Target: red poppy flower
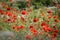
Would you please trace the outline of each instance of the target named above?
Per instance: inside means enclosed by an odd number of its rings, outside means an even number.
[[[58,19],[53,20],[57,23],[58,21]]]
[[[44,27],[42,28],[45,32],[49,32],[48,27]]]
[[[41,35],[44,33],[42,32],[38,33]]]
[[[20,29],[19,25],[18,27],[17,25],[16,30],[18,30],[19,32]]]
[[[8,11],[7,10],[7,15],[10,16],[12,16],[12,13]]]
[[[50,27],[48,25],[44,25],[42,29],[46,32],[48,32],[52,30],[52,28],[48,28]]]
[[[2,11],[1,14],[5,15],[7,13],[4,11]]]
[[[9,6],[7,9],[8,11],[12,9],[10,8]]]
[[[55,33],[58,33],[58,30],[54,30]]]
[[[33,29],[35,30],[32,30],[33,35],[36,36],[37,34],[37,30]]]
[[[51,30],[53,29],[48,27],[48,31],[53,31]]]
[[[55,19],[59,18],[57,17],[59,16],[54,16]]]
[[[33,28],[30,29],[30,30],[33,34],[35,37],[37,34],[37,30],[36,30]]]
[[[22,15],[26,15],[28,13],[24,10],[22,10]]]
[[[44,12],[40,15],[45,16]]]
[[[33,28],[32,24],[31,26],[30,24],[30,29]]]
[[[46,12],[51,13],[53,12],[50,10]]]
[[[33,32],[33,36],[36,36],[37,34],[37,32]]]
[[[27,38],[25,39],[31,39],[31,36],[29,35],[24,36]]]
[[[2,10],[0,10],[1,15],[2,14],[6,14],[6,12]]]
[[[15,29],[16,27],[17,26],[13,25],[12,28]]]
[[[20,17],[22,21],[24,21],[24,17],[20,16],[22,17]]]
[[[12,19],[12,22],[16,22],[16,19]]]
[[[53,28],[56,28],[56,26],[53,26]]]
[[[3,10],[0,9],[0,14]]]
[[[15,15],[12,16],[13,19],[17,19],[17,16]]]
[[[7,18],[7,22],[11,22],[13,21],[9,18],[8,20]]]
[[[56,38],[55,37],[58,35],[56,33],[52,33],[52,37]]]
[[[39,19],[35,18],[34,17],[33,22],[37,22],[38,20]]]
[[[52,16],[50,15],[48,16],[49,20]]]
[[[48,11],[47,11],[49,15],[53,16],[52,15],[52,11],[50,10]]]
[[[25,27],[22,25],[18,27],[21,29],[23,29]]]
[[[43,20],[41,23],[41,26],[47,25],[46,24]]]

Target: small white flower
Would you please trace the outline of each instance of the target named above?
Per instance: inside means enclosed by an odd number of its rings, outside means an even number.
[[[20,18],[19,14],[17,17]]]

